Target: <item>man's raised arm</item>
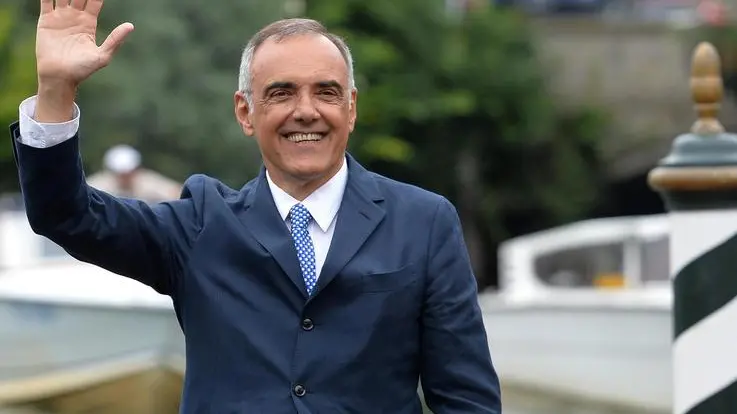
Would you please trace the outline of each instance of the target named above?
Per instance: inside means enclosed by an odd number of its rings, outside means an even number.
[[[95,42],[98,15],[102,7],[102,0],[79,0],[65,1],[41,0],[36,42],[38,81],[38,94],[22,103],[19,109],[19,122],[11,126],[12,143],[27,215],[33,230],[62,246],[74,257],[148,284],[161,293],[172,294],[176,288],[175,277],[184,261],[187,250],[198,231],[196,208],[190,197],[189,188],[185,189],[181,200],[150,206],[143,202],[117,198],[86,185],[79,150],[79,111],[74,102],[77,88],[81,82],[110,62],[113,54],[133,28],[129,22],[118,26],[98,48]]]

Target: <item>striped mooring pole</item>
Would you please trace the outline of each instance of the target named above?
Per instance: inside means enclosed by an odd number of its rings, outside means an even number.
[[[720,57],[712,44],[703,42],[693,51],[690,86],[698,117],[690,132],[677,137],[670,152],[649,175],[648,180],[651,187],[661,195],[671,218],[670,249],[670,269],[674,294],[673,311],[673,414],[737,414],[737,135],[727,133],[717,118],[723,95]]]

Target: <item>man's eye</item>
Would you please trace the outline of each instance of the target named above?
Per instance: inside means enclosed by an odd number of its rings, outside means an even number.
[[[288,92],[283,90],[279,90],[272,93],[270,96],[276,98],[284,97],[288,96]]]

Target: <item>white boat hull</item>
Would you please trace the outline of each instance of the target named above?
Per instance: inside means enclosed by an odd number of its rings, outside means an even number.
[[[656,292],[582,290],[567,292],[551,292],[544,296],[516,300],[509,300],[491,293],[480,294],[480,300],[493,358],[503,383],[583,400],[647,410],[670,412],[672,404],[671,321],[670,294],[663,289]]]
[[[184,371],[184,339],[169,299],[156,293],[146,286],[87,264],[69,263],[54,268],[46,267],[15,272],[0,276],[0,406],[35,400],[74,391],[148,370],[162,367],[179,372]]]

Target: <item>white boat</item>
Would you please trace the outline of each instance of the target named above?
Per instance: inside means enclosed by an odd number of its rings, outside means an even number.
[[[671,330],[672,296],[669,274],[669,221],[666,215],[588,220],[512,239],[504,243],[499,250],[500,285],[498,291],[481,293],[479,297],[494,361],[504,385],[575,399],[657,412],[670,412],[672,396]]]
[[[73,394],[103,383],[109,383],[154,370],[172,371],[181,379],[184,368],[184,340],[172,307],[171,299],[142,284],[72,258],[58,246],[46,239],[33,233],[22,210],[16,209],[0,213],[0,406],[21,404]],[[151,396],[125,395],[117,398],[141,399],[151,401]]]

